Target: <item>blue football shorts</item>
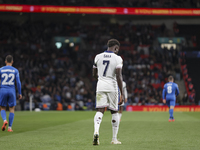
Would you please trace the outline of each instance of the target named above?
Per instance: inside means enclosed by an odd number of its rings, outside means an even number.
[[[0,106],[2,106],[6,107],[8,103],[9,108],[10,107],[16,106],[16,94],[15,90],[5,89],[0,89]]]
[[[166,99],[166,104],[169,106],[167,107],[174,106],[175,106],[176,102],[176,100],[170,99]]]

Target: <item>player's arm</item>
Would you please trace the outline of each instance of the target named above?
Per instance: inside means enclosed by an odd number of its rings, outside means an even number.
[[[96,56],[94,62],[93,66],[93,70],[92,74],[95,79],[97,80],[98,79],[98,75],[97,64],[97,58]]]
[[[177,84],[176,86],[176,96],[180,95],[179,94],[179,89]]]
[[[21,88],[21,83],[20,79],[19,72],[17,72],[16,77],[17,88],[18,90],[19,95],[19,99],[23,98],[22,97]]]
[[[128,94],[126,86],[126,83],[124,89],[123,87],[124,95],[124,99],[125,97],[124,102],[126,103],[127,102]]]
[[[117,104],[120,105],[124,102],[124,97],[123,86],[123,82],[122,71],[123,61],[121,57],[119,56],[117,59],[118,65],[116,67],[116,77],[118,86],[120,90],[121,95],[120,102]]]
[[[166,91],[165,90],[165,86],[164,86],[162,94],[163,102],[165,105],[166,101],[165,97]]]
[[[116,68],[116,77],[118,86],[120,90],[121,95],[120,102],[117,104],[121,105],[123,103],[124,99],[123,87],[123,83],[122,72],[122,68]]]
[[[97,68],[93,68],[93,77],[96,79],[98,79],[98,72]]]

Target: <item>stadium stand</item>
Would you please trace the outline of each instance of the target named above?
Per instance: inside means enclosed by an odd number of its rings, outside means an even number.
[[[186,61],[185,56],[185,54],[183,53],[181,53],[182,57],[180,58],[183,58],[179,61],[181,61],[181,66],[182,74],[186,89],[188,100],[184,100],[184,101],[187,105],[188,102],[192,104],[195,104],[195,97],[196,95],[195,90],[193,86],[193,82],[192,79],[196,79],[194,80],[197,81],[199,80],[195,78],[193,74],[196,74],[195,72],[197,71],[191,66],[193,65],[194,67],[194,62],[196,63],[197,61],[195,60],[191,61],[193,60]],[[190,70],[189,72],[188,70],[188,64],[190,67],[189,66]],[[198,72],[197,74],[198,75]]]
[[[189,24],[191,25],[185,24],[176,24],[175,22],[174,27],[174,32],[176,36],[181,36],[186,38],[189,43],[187,44],[191,47],[200,47],[199,42],[200,44],[200,32],[199,25],[193,25]]]
[[[184,46],[182,49],[180,62],[181,66],[182,74],[184,80],[189,103],[194,104],[198,104],[199,102],[200,96],[197,91],[199,90],[198,84],[199,82],[198,76],[200,75],[199,71],[196,69],[195,70],[196,66],[195,64],[199,64],[198,53],[200,47],[199,43],[200,43],[199,25],[187,24],[176,24],[175,22],[174,27],[174,32],[176,36],[181,36],[186,38],[186,45],[188,46]],[[189,56],[192,54],[193,52],[193,56]]]
[[[58,109],[58,103],[63,105],[63,109],[78,110],[87,109],[86,104],[92,110],[91,104],[94,106],[95,94],[96,81],[92,79],[91,72],[94,56],[98,53],[106,49],[106,41],[110,38],[118,38],[121,44],[121,49],[120,54],[124,60],[124,78],[127,83],[127,88],[129,92],[129,96],[128,100],[129,104],[137,104],[148,105],[157,104],[162,102],[161,96],[162,88],[166,80],[167,76],[171,74],[175,76],[178,71],[176,70],[178,63],[178,55],[172,53],[178,53],[178,51],[172,51],[159,49],[152,46],[158,35],[165,35],[165,29],[164,25],[135,25],[126,23],[124,24],[110,24],[102,22],[98,25],[86,24],[81,24],[77,22],[69,23],[55,23],[33,22],[27,22],[20,24],[16,22],[11,22],[5,21],[1,23],[0,31],[2,36],[0,40],[1,46],[1,57],[0,64],[4,64],[4,57],[9,53],[14,54],[15,66],[19,69],[22,82],[23,100],[20,101],[22,110],[27,109],[29,105],[25,105],[29,100],[29,96],[32,92],[34,95],[34,101],[35,107],[44,107],[42,104],[46,103],[44,110],[45,109]],[[82,38],[86,47],[78,49],[78,51],[73,50],[68,47],[68,49],[58,49],[52,41],[53,37],[62,35],[77,36]],[[91,99],[94,101],[91,103]],[[91,80],[93,81],[91,85]]]
[[[200,2],[197,0],[185,0],[184,2],[180,0],[150,0],[152,1],[146,0],[100,0],[102,1],[94,0],[93,1],[87,0],[66,0],[68,1],[62,0],[53,1],[45,0],[40,1],[38,0],[1,0],[0,4],[1,3],[6,4],[21,4],[40,5],[56,5],[65,6],[63,5],[70,6],[98,6],[117,7],[143,7],[166,8],[199,8],[200,6]]]

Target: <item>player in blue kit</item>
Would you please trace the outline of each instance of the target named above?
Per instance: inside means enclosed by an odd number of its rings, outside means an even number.
[[[169,112],[170,116],[169,118],[169,122],[174,121],[173,113],[176,101],[176,96],[180,95],[179,94],[179,91],[178,86],[175,82],[174,84],[174,80],[173,76],[169,76],[168,79],[169,82],[164,85],[163,94],[162,92],[163,99],[163,103],[167,103],[167,104],[169,108]]]
[[[13,61],[13,57],[10,55],[8,55],[5,60],[6,66],[0,68],[1,86],[0,93],[0,100],[1,116],[4,122],[2,127],[2,131],[5,131],[8,122],[6,118],[6,107],[8,102],[10,114],[9,115],[9,123],[8,132],[13,132],[12,127],[13,122],[14,118],[14,111],[16,104],[16,97],[15,84],[15,80],[16,80],[18,92],[19,94],[19,99],[23,98],[22,97],[21,90],[21,84],[18,70],[16,68],[12,67]]]

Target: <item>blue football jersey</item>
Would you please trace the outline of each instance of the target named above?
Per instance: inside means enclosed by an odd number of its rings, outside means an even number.
[[[21,94],[21,84],[19,75],[19,71],[15,68],[11,66],[5,66],[1,68],[0,69],[1,84],[0,87],[1,85],[1,90],[5,89],[10,90],[8,89],[13,90],[15,90],[15,79],[17,84],[18,93]]]
[[[176,96],[180,95],[179,94],[179,89],[177,84],[172,82],[169,82],[165,84],[163,90],[163,94],[162,92],[163,99],[170,100],[176,100]]]

